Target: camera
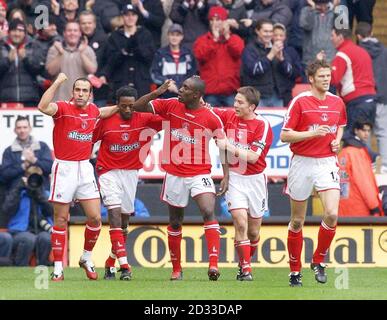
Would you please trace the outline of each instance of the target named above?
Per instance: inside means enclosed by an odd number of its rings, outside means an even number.
[[[37,189],[41,187],[43,183],[43,177],[40,175],[36,173],[35,173],[33,174],[32,174],[28,177],[27,182],[28,187],[30,187],[32,189]]]
[[[41,220],[40,220],[39,224],[41,228],[45,231],[49,232],[50,234],[52,231],[52,226],[47,220],[43,219]]]
[[[31,189],[37,189],[41,187],[44,181],[43,178],[43,174],[42,169],[36,166],[31,166],[26,169],[27,182],[27,186]]]

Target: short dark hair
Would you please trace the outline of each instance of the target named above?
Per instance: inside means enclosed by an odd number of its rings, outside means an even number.
[[[73,85],[73,89],[74,91],[76,82],[80,81],[84,81],[89,83],[90,87],[90,92],[92,92],[92,88],[93,88],[92,84],[88,78],[84,77],[79,77],[81,78],[77,78],[74,82]]]
[[[27,121],[30,127],[30,122],[28,117],[24,116],[18,115],[15,121],[15,128],[17,124],[17,123],[21,121]]]
[[[255,29],[258,30],[260,30],[264,24],[268,24],[273,25],[273,21],[269,19],[264,18],[262,19],[261,19],[257,21]]]
[[[245,86],[238,89],[237,92],[238,93],[244,96],[248,102],[248,103],[258,106],[260,99],[260,93],[255,87],[249,86]]]
[[[359,35],[364,38],[371,36],[372,31],[372,27],[369,23],[365,22],[359,22],[356,27],[355,31],[355,35]]]
[[[74,23],[78,24],[78,25],[80,29],[80,25],[78,19],[78,17],[76,20],[70,21],[66,21],[65,25],[63,30],[66,30],[68,25]]]
[[[344,39],[350,39],[352,36],[352,30],[349,28],[342,28],[334,27],[333,29],[337,36],[338,35],[342,35]]]
[[[363,118],[359,118],[355,120],[353,127],[353,133],[355,133],[355,129],[360,130],[358,129],[363,129],[365,125],[368,125],[372,130],[373,126],[373,125],[371,121]]]
[[[95,24],[97,22],[97,18],[95,14],[94,15],[93,11],[89,10],[84,10],[82,11],[81,11],[78,17],[78,20],[80,20],[80,17],[83,16],[93,16]]]
[[[331,67],[329,63],[325,60],[321,60],[317,59],[308,64],[306,71],[308,77],[312,76],[313,77],[320,68],[327,68],[331,69]]]
[[[136,101],[138,97],[138,95],[137,91],[135,88],[128,86],[124,86],[120,88],[119,88],[116,93],[116,102],[118,103],[121,97],[134,97]]]

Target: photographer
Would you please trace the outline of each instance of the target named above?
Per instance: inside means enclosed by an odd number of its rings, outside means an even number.
[[[25,172],[25,176],[19,179],[7,193],[1,209],[5,219],[8,221],[7,226],[8,231],[1,234],[9,234],[6,238],[8,242],[12,242],[14,265],[19,266],[28,266],[32,254],[35,253],[38,265],[49,265],[49,256],[51,249],[50,235],[52,224],[53,209],[51,205],[48,201],[48,192],[44,190],[43,183],[43,173],[42,169],[36,166],[29,166]]]
[[[38,141],[31,136],[32,129],[28,117],[18,116],[15,122],[15,127],[14,131],[17,137],[11,145],[4,150],[2,161],[2,176],[8,188],[12,188],[25,174],[25,169],[31,165],[40,167],[43,172],[44,188],[49,191],[49,174],[50,174],[53,161],[52,160],[51,151],[45,142]]]

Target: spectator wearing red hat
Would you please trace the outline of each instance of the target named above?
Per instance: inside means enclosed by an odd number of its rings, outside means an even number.
[[[8,34],[8,23],[6,19],[7,9],[7,4],[4,0],[0,0],[0,40],[4,39]]]
[[[9,22],[9,34],[4,40],[0,47],[0,102],[15,102],[22,103],[27,106],[36,106],[39,100],[38,88],[35,81],[35,78],[39,71],[40,66],[33,61],[33,57],[31,43],[26,36],[26,26],[23,21],[16,19]]]
[[[210,24],[210,31],[198,38],[194,44],[194,54],[198,62],[200,75],[206,84],[205,100],[212,105],[223,106],[233,106],[234,96],[237,90],[240,86],[240,75],[241,57],[244,47],[244,41],[238,36],[230,32],[230,25],[227,20],[228,16],[228,12],[225,8],[218,6],[210,7],[208,17]]]

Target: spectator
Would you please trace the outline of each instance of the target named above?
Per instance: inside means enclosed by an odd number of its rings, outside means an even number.
[[[274,107],[279,107],[284,106],[284,96],[288,96],[289,84],[285,85],[288,81],[296,76],[295,69],[292,64],[292,60],[285,50],[283,41],[272,42],[273,38],[273,24],[270,20],[265,19],[258,21],[255,31],[256,33],[256,40],[247,45],[243,52],[241,74],[243,86],[254,86],[261,94],[261,98],[259,106]]]
[[[159,49],[161,42],[161,35],[162,27],[166,18],[164,12],[162,4],[160,0],[130,0],[131,4],[136,8],[139,16],[138,25],[144,26],[145,28],[149,30],[152,35],[154,44]]]
[[[172,79],[176,82],[173,85],[174,88],[169,88],[170,92],[166,92],[162,97],[164,98],[176,96],[178,90],[184,81],[195,74],[196,74],[196,61],[191,50],[181,45],[184,35],[182,27],[177,24],[172,24],[168,31],[168,35],[169,45],[165,47],[158,49],[154,57],[151,69],[151,74],[153,82],[159,86],[163,84],[168,79]]]
[[[331,84],[335,86],[346,104],[347,114],[347,124],[343,139],[348,138],[352,133],[352,127],[355,120],[361,118],[369,121],[374,125],[376,108],[376,97],[375,84],[371,57],[366,50],[357,45],[355,45],[351,39],[352,34],[350,29],[339,29],[333,28],[331,38],[334,45],[338,51],[332,62],[332,77]],[[318,53],[317,58],[321,58],[324,56]]]
[[[18,18],[24,21],[27,27],[27,31],[30,36],[33,36],[35,32],[35,20],[37,16],[37,13],[35,13],[35,8],[39,5],[39,1],[33,0],[17,0],[12,3],[8,0],[9,5],[8,10],[9,14],[8,17],[8,21]]]
[[[40,88],[40,96],[51,84],[51,77],[47,71],[45,65],[49,48],[53,45],[55,41],[61,42],[63,39],[57,32],[57,28],[55,24],[55,21],[52,15],[50,15],[47,26],[39,30],[36,35],[32,42],[32,53],[33,59],[38,66],[39,64],[40,70],[36,78]]]
[[[78,15],[80,11],[79,0],[51,0],[51,12],[54,16],[59,34],[63,35],[66,26],[68,22],[76,22],[78,18]]]
[[[182,25],[184,32],[184,39],[183,44],[187,46],[190,49],[192,49],[193,44],[197,38],[208,31],[208,22],[207,18],[209,6],[206,0],[174,0],[170,14],[170,19],[175,23]]]
[[[273,43],[279,42],[284,44],[283,53],[289,63],[286,67],[288,68],[285,73],[286,77],[278,77],[278,84],[280,96],[283,100],[285,106],[287,106],[292,98],[292,90],[295,85],[296,78],[302,75],[303,69],[301,63],[301,59],[298,54],[296,50],[292,47],[287,45],[287,32],[285,26],[279,23],[275,23],[273,27]]]
[[[106,74],[108,82],[111,82],[114,93],[122,86],[128,85],[137,89],[139,95],[143,95],[149,92],[151,83],[150,69],[155,50],[151,33],[145,28],[141,26],[137,26],[138,17],[138,13],[136,8],[130,4],[123,7],[122,14],[124,22],[124,26],[112,32],[108,39],[107,48],[107,63],[105,67],[104,74]]]
[[[343,148],[338,155],[338,159],[340,167],[340,184],[341,190],[340,195],[339,216],[378,216],[383,215],[382,205],[379,196],[379,192],[378,188],[371,164],[371,159],[366,146],[363,141],[370,132],[371,127],[371,123],[364,121],[356,121],[354,124],[354,139],[349,139],[345,141]]]
[[[227,20],[228,16],[227,10],[219,6],[215,6],[210,8],[208,16],[210,27],[210,31],[197,39],[194,44],[194,53],[199,65],[199,70],[202,80],[206,82],[205,101],[214,106],[233,106],[235,93],[240,86],[240,75],[241,57],[244,47],[244,41],[238,36],[231,33],[230,26]]]
[[[264,19],[270,20],[274,23],[280,23],[287,27],[289,26],[292,20],[292,12],[286,2],[282,0],[258,0],[251,2],[255,4],[254,9],[251,18],[244,21],[245,27],[251,27],[252,29],[256,29],[257,21]]]
[[[12,20],[9,25],[9,34],[5,41],[0,44],[0,102],[17,102],[22,103],[26,106],[36,106],[39,99],[39,93],[37,84],[35,78],[39,71],[39,66],[32,62],[32,52],[31,43],[26,36],[26,25],[20,20]]]
[[[101,27],[107,34],[113,31],[117,28],[122,26],[123,22],[122,23],[122,18],[120,12],[120,0],[88,0],[85,4],[85,9],[91,11],[96,15],[98,21],[97,24],[97,28]]]
[[[6,19],[7,9],[7,2],[6,4],[5,0],[0,0],[0,41],[2,41],[8,34],[8,27],[9,29],[8,23]]]
[[[307,0],[308,6],[305,6],[301,11],[299,23],[304,32],[303,44],[302,45],[303,54],[302,59],[304,66],[315,60],[317,54],[322,50],[325,54],[325,58],[329,63],[333,60],[336,50],[330,38],[334,25],[335,16],[334,7],[330,0]]]
[[[216,0],[215,5],[224,7],[228,12],[228,24],[229,22],[231,32],[238,35],[242,38],[247,40],[249,36],[249,28],[246,28],[243,21],[248,18],[246,8],[243,0]]]
[[[291,23],[288,27],[288,45],[296,49],[299,56],[302,57],[302,47],[304,35],[304,32],[299,23],[300,16],[302,8],[306,5],[306,0],[288,0],[288,5],[292,13],[293,17]]]
[[[61,72],[65,73],[69,79],[66,83],[62,84],[58,90],[54,99],[64,101],[69,100],[72,95],[72,84],[77,78],[86,77],[90,74],[94,74],[97,70],[97,58],[92,48],[88,46],[88,41],[85,36],[81,42],[81,30],[78,22],[67,22],[64,33],[64,41],[60,42],[56,41],[49,49],[46,62],[46,69],[51,77],[55,77]]]
[[[356,17],[356,19],[357,23],[362,22],[366,22],[370,24],[371,26],[373,23],[373,9],[376,2],[376,0],[346,0],[347,8],[348,8],[349,20],[349,28],[352,29],[354,17]]]
[[[43,182],[44,186],[48,191],[49,187],[49,175],[51,171],[52,161],[51,151],[48,146],[44,142],[36,140],[31,134],[32,129],[29,121],[27,117],[18,116],[15,122],[15,129],[16,139],[10,146],[5,149],[2,158],[2,167],[3,169],[2,176],[5,182],[9,187],[19,181],[21,177],[23,177],[27,168],[32,165],[42,168],[43,173]]]
[[[92,11],[82,11],[79,16],[79,21],[82,34],[87,37],[89,46],[94,50],[97,59],[98,69],[97,69],[95,81],[92,81],[93,86],[95,87],[93,91],[94,103],[99,107],[106,106],[107,102],[107,98],[109,94],[109,89],[106,78],[102,72],[107,60],[106,53],[107,36],[103,30],[97,28],[97,19],[95,15]]]
[[[358,22],[355,33],[358,40],[358,44],[368,52],[372,59],[373,65],[373,70],[376,84],[377,98],[377,102],[375,122],[375,132],[378,142],[379,151],[382,158],[382,162],[381,173],[387,173],[387,85],[387,48],[376,38],[372,37],[372,26],[366,22]]]
[[[20,178],[17,182],[8,192],[2,207],[3,211],[8,217],[7,232],[0,233],[0,239],[6,243],[6,247],[13,247],[14,265],[19,266],[28,266],[30,261],[31,255],[35,253],[38,265],[50,265],[49,258],[51,248],[50,233],[52,222],[53,211],[52,207],[48,202],[48,193],[41,184],[43,172],[40,167],[31,166],[26,169],[24,177]]]

